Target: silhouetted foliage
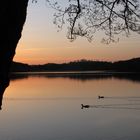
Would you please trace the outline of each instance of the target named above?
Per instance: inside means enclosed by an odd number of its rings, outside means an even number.
[[[10,71],[17,72],[15,71],[22,72],[20,71],[24,72],[25,70],[25,72],[30,71],[30,66],[27,64],[25,64],[17,62],[13,62],[11,66],[11,67]]]
[[[117,71],[129,71],[136,72],[140,72],[140,58],[132,58],[134,59],[123,61],[119,61],[114,63],[113,65],[113,69],[115,69]]]
[[[135,72],[139,73],[140,71],[140,58],[136,58],[132,59],[123,61],[113,62],[115,63],[102,61],[83,60],[74,61],[72,62],[59,64],[51,63],[46,64],[42,65],[31,65],[14,62],[11,70],[15,72],[26,72],[33,71],[37,72],[44,71],[78,71],[101,71],[124,72]]]

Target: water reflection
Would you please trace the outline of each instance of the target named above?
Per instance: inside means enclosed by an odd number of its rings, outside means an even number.
[[[30,72],[32,73],[15,73],[11,75],[11,80],[22,79],[27,78],[32,76],[33,77],[38,77],[55,78],[66,78],[76,80],[85,81],[90,80],[107,79],[111,79],[113,78],[121,80],[129,80],[133,82],[140,82],[140,73],[119,73],[103,72],[96,73],[88,72],[50,72],[34,73]]]
[[[108,102],[105,104],[93,104],[95,105],[91,104],[93,105],[89,104],[81,104],[81,109],[87,109],[91,108],[102,109],[118,109],[133,110],[140,110],[140,96],[135,96],[129,97],[131,96],[127,97],[128,96],[124,97],[117,97],[119,96],[113,97],[107,97],[101,96],[99,95],[97,99],[99,100],[103,99],[101,100],[111,100],[109,99],[113,100],[114,98],[114,102],[116,99],[117,103],[115,103],[109,104]],[[125,103],[119,103],[120,101],[121,100]]]
[[[0,85],[0,111],[2,108],[2,101],[4,92],[6,88],[5,86]]]
[[[117,109],[121,110],[119,109],[130,110],[139,110],[140,112],[140,103],[129,103],[131,104],[125,103],[127,104],[107,104],[97,105],[99,104],[95,105],[85,105],[81,104],[81,109],[93,108],[100,109],[114,109],[112,110]]]
[[[32,75],[26,74],[23,73],[23,74],[14,73],[10,75],[10,79],[12,80],[25,79],[26,79],[30,76]]]
[[[27,84],[27,79],[32,82],[28,82],[31,83],[33,83],[33,80],[30,79],[34,78],[47,78],[50,84],[51,79],[53,81],[49,86],[49,84],[47,85],[51,88],[49,89],[57,88],[56,86],[55,88],[55,83],[54,79],[58,79],[62,78],[62,82],[58,82],[63,84],[59,87],[65,86],[64,85],[63,81],[66,81],[63,79],[67,79],[77,81],[82,81],[80,82],[87,81],[95,81],[95,84],[97,80],[109,80],[114,79],[132,81],[130,82],[135,82],[139,83],[140,81],[140,76],[139,74],[131,73],[127,74],[129,73],[101,73],[83,72],[85,73],[77,72],[70,72],[72,73],[64,72],[50,72],[46,73],[17,73],[11,74],[11,81],[17,81],[21,80],[26,82]],[[37,97],[37,98],[33,95],[30,99],[30,97],[20,97],[12,98],[14,97],[8,98],[5,99],[10,100],[14,100],[12,101],[21,100],[42,100],[72,100],[77,99],[75,100],[88,99],[92,98],[90,97],[86,97],[88,98],[82,97],[52,97],[48,98],[44,97]],[[88,105],[84,105],[80,108],[83,108],[81,109],[94,107],[98,108],[114,108],[111,106],[104,106]],[[5,88],[1,86],[0,89],[0,110],[2,107],[2,101]],[[124,97],[116,97],[102,96],[98,95],[97,98],[98,99],[117,99],[121,99]],[[37,87],[37,89],[35,90],[45,91],[44,86],[42,88],[42,85],[46,82],[44,79],[44,82],[41,82],[40,80],[39,89],[37,85],[33,86],[31,84],[31,87]],[[28,91],[28,87],[24,86],[22,86],[23,90]],[[17,87],[15,84],[15,88],[14,92],[16,92],[16,86],[19,91],[17,83]],[[87,92],[92,90],[93,89],[87,88]],[[127,98],[132,99],[134,99],[134,97],[127,97]],[[102,86],[101,88],[104,90],[104,89]],[[113,87],[112,90],[115,90]],[[138,99],[136,96],[135,99]],[[109,86],[111,86],[111,84],[110,82],[110,84]],[[52,86],[53,84],[54,86],[54,87]],[[94,89],[96,87],[95,85]],[[110,87],[110,91],[111,89],[111,87]],[[27,89],[27,90],[25,89],[26,87]],[[126,108],[125,106],[124,110]],[[117,89],[118,91],[118,86]],[[48,88],[47,90],[49,90]],[[72,92],[74,91],[70,91]],[[58,94],[60,94],[59,92]],[[72,94],[74,93],[70,93]],[[126,97],[124,98],[126,99]],[[116,110],[116,107],[115,108]],[[122,110],[122,107],[121,108]]]
[[[83,74],[79,73],[77,77],[75,74],[56,74],[50,73],[48,74],[27,74],[23,74],[13,75],[11,79],[10,85],[7,89],[4,95],[3,102],[3,109],[0,113],[0,140],[12,139],[15,140],[63,140],[63,139],[68,140],[105,140],[125,140],[123,139],[132,140],[138,140],[140,137],[139,131],[140,129],[140,110],[139,112],[140,104],[140,84],[137,79],[135,83],[134,80],[129,80],[126,78],[121,79],[114,76],[115,75],[87,74]],[[98,99],[98,96],[102,96],[103,98]],[[81,109],[81,104],[83,104],[83,109]]]

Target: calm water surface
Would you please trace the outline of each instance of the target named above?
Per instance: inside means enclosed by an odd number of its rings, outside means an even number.
[[[53,75],[42,74],[28,75],[15,75],[12,79],[10,85],[4,94],[2,103],[2,109],[0,112],[0,140],[139,140],[140,138],[140,78],[136,77],[117,77],[102,75],[91,75],[93,76],[85,75]],[[81,109],[81,104],[86,104],[90,105],[90,108],[85,108]],[[101,95],[105,97],[104,99],[98,99],[98,95]]]

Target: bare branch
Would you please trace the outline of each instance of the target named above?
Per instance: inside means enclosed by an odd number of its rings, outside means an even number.
[[[129,36],[131,32],[135,32],[139,34],[140,32],[140,15],[139,2],[136,0],[68,0],[68,5],[64,10],[61,6],[57,6],[59,2],[55,2],[53,5],[49,0],[46,0],[50,2],[51,7],[52,7],[57,11],[54,15],[54,22],[58,27],[62,29],[63,25],[66,24],[68,28],[68,37],[71,41],[75,39],[79,36],[85,37],[90,41],[92,41],[94,36],[98,31],[102,31],[107,38],[103,39],[106,43],[113,42],[118,39],[118,35],[125,32],[126,36]],[[55,0],[53,1],[57,1],[59,0]]]

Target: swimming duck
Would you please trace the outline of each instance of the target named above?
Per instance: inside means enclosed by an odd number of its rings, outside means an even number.
[[[98,96],[98,99],[104,98],[104,96]]]
[[[85,105],[81,104],[81,109],[85,108],[89,108],[91,106],[89,105]]]

